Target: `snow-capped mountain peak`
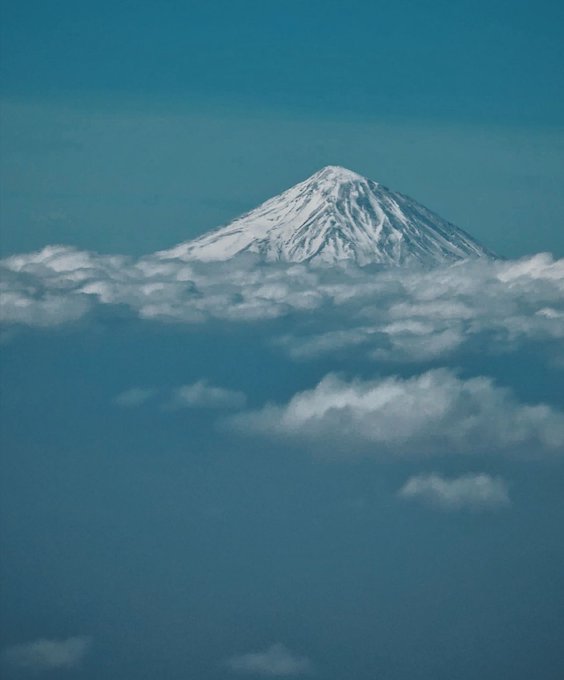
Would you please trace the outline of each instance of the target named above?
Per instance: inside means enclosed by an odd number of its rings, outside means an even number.
[[[322,168],[305,181],[310,182],[313,180],[318,181],[326,181],[329,183],[343,183],[353,181],[362,181],[366,179],[363,176],[349,169],[339,166],[333,165],[329,165]]]
[[[445,262],[492,255],[469,235],[408,197],[390,190],[378,183],[340,166],[326,166],[304,181],[269,200],[225,226],[159,254],[160,258],[207,261],[225,260],[246,252],[256,253],[266,261],[320,261],[330,263],[349,259],[361,265],[372,263],[396,265],[417,261],[426,263]]]

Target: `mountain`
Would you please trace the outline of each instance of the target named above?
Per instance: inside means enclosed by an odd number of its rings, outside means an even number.
[[[399,265],[414,262],[429,264],[449,262],[476,257],[493,257],[491,253],[465,232],[403,194],[392,191],[380,184],[342,167],[327,166],[299,184],[272,198],[225,226],[157,254],[164,259],[174,258],[203,261],[226,260],[244,252],[257,253],[263,260],[292,262],[319,261],[330,263],[349,259],[361,265],[372,263]]]

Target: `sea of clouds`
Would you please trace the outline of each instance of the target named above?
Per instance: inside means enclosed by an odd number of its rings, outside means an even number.
[[[558,362],[563,360],[562,343],[564,336],[564,260],[554,260],[550,254],[539,254],[514,261],[480,259],[432,269],[413,268],[387,269],[349,265],[327,266],[304,264],[262,264],[251,256],[243,256],[227,262],[201,263],[163,258],[157,254],[136,259],[123,256],[103,255],[62,246],[49,246],[38,252],[8,257],[2,261],[1,319],[5,326],[49,327],[72,323],[88,317],[102,308],[126,310],[142,319],[183,324],[201,324],[213,320],[236,323],[258,322],[285,317],[291,318],[286,332],[271,339],[297,360],[351,349],[373,360],[422,361],[444,357],[467,345],[491,352],[502,353],[530,342],[543,344]]]
[[[386,452],[401,455],[497,452],[554,453],[564,449],[564,413],[549,404],[520,402],[510,390],[486,375],[460,376],[456,357],[486,354],[494,357],[524,347],[540,356],[558,372],[564,365],[564,262],[544,253],[514,261],[479,259],[433,268],[410,267],[400,268],[359,267],[346,263],[334,266],[261,262],[253,256],[242,256],[226,262],[200,263],[155,254],[137,259],[124,256],[102,255],[62,246],[49,246],[37,252],[12,256],[2,260],[2,321],[6,329],[36,328],[63,327],[105,313],[125,313],[149,322],[194,326],[219,321],[224,333],[234,324],[255,328],[272,320],[283,320],[266,333],[267,342],[293,362],[354,354],[369,366],[418,364],[418,374],[365,378],[329,373],[309,389],[297,392],[287,403],[265,403],[260,409],[244,410],[247,395],[208,384],[205,376],[195,385],[181,386],[169,397],[167,408],[225,406],[240,411],[221,420],[222,426],[247,435],[284,439],[320,449]],[[151,397],[154,387],[134,388],[117,398],[117,404],[135,406]]]

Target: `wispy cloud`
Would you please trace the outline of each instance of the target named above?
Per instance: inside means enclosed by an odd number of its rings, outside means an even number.
[[[463,379],[450,370],[436,369],[408,379],[395,376],[372,380],[347,380],[335,374],[328,375],[312,389],[297,393],[284,405],[269,404],[259,410],[232,416],[226,423],[243,433],[258,433],[268,437],[281,437],[316,444],[318,449],[332,451],[338,450],[349,455],[359,452],[376,454],[413,455],[489,452],[540,454],[555,453],[564,450],[564,414],[544,404],[530,405],[520,403],[508,389],[498,386],[488,377]]]
[[[91,647],[92,638],[84,636],[79,636],[60,640],[53,640],[41,639],[31,642],[9,647],[4,650],[3,655],[7,663],[15,667],[35,672],[69,669],[79,667]]]
[[[118,394],[114,399],[114,404],[124,407],[136,407],[145,403],[155,395],[157,391],[152,388],[147,388],[135,387]]]
[[[172,393],[171,398],[167,405],[168,408],[200,408],[223,409],[234,409],[243,408],[246,403],[246,396],[243,392],[212,385],[206,380],[202,379],[192,384],[182,386],[175,389]]]
[[[187,409],[192,408],[217,409],[242,409],[246,404],[247,398],[243,392],[211,384],[207,379],[201,379],[191,384],[183,385],[170,389],[159,389],[151,387],[133,387],[122,392],[113,398],[113,403],[117,406],[128,408],[134,408],[142,405],[158,396],[160,397],[160,406],[165,410]]]
[[[474,509],[484,510],[507,507],[511,504],[506,482],[498,477],[493,477],[484,473],[469,474],[453,478],[444,477],[438,474],[419,475],[409,478],[398,493],[399,497],[405,500],[418,502],[435,506],[445,510]]]
[[[311,661],[306,657],[295,654],[280,643],[275,643],[264,651],[252,652],[230,658],[226,664],[233,672],[270,677],[285,677],[296,676],[311,673],[313,669]]]

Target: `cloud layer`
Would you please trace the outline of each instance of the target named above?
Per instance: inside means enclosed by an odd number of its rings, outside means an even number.
[[[53,640],[41,639],[31,642],[7,648],[4,652],[4,658],[10,665],[35,672],[48,671],[58,669],[71,669],[79,666],[91,647],[91,637],[79,636],[60,640]]]
[[[330,267],[301,264],[270,264],[265,266],[249,255],[221,263],[190,263],[155,255],[139,259],[86,252],[62,246],[50,246],[38,252],[10,257],[2,261],[2,318],[5,324],[44,327],[75,322],[104,305],[123,307],[143,319],[192,324],[218,319],[234,322],[262,321],[291,315],[296,321],[290,332],[276,341],[294,358],[303,359],[355,348],[369,358],[413,361],[430,360],[453,353],[473,341],[498,352],[528,342],[562,343],[564,339],[564,260],[554,261],[549,254],[541,254],[515,261],[470,261],[432,270],[360,268],[346,264]]]
[[[480,474],[470,474],[455,478],[447,478],[437,474],[421,475],[411,477],[398,492],[399,497],[403,499],[433,505],[446,510],[471,509],[478,509],[483,510],[510,506],[510,500],[507,485],[504,480],[482,473]]]
[[[352,455],[358,452],[369,452],[374,454],[415,455],[504,452],[534,455],[564,451],[564,414],[544,404],[531,405],[519,403],[509,390],[498,386],[486,377],[463,379],[447,369],[436,369],[408,379],[393,376],[374,380],[347,380],[335,374],[328,375],[312,389],[297,393],[284,405],[270,404],[259,410],[233,416],[226,422],[243,433],[259,433],[268,437],[283,437]]]
[[[227,662],[227,666],[234,672],[269,677],[285,677],[296,676],[310,673],[313,669],[311,662],[308,658],[294,654],[281,643],[275,643],[263,652],[253,652],[230,658]]]

